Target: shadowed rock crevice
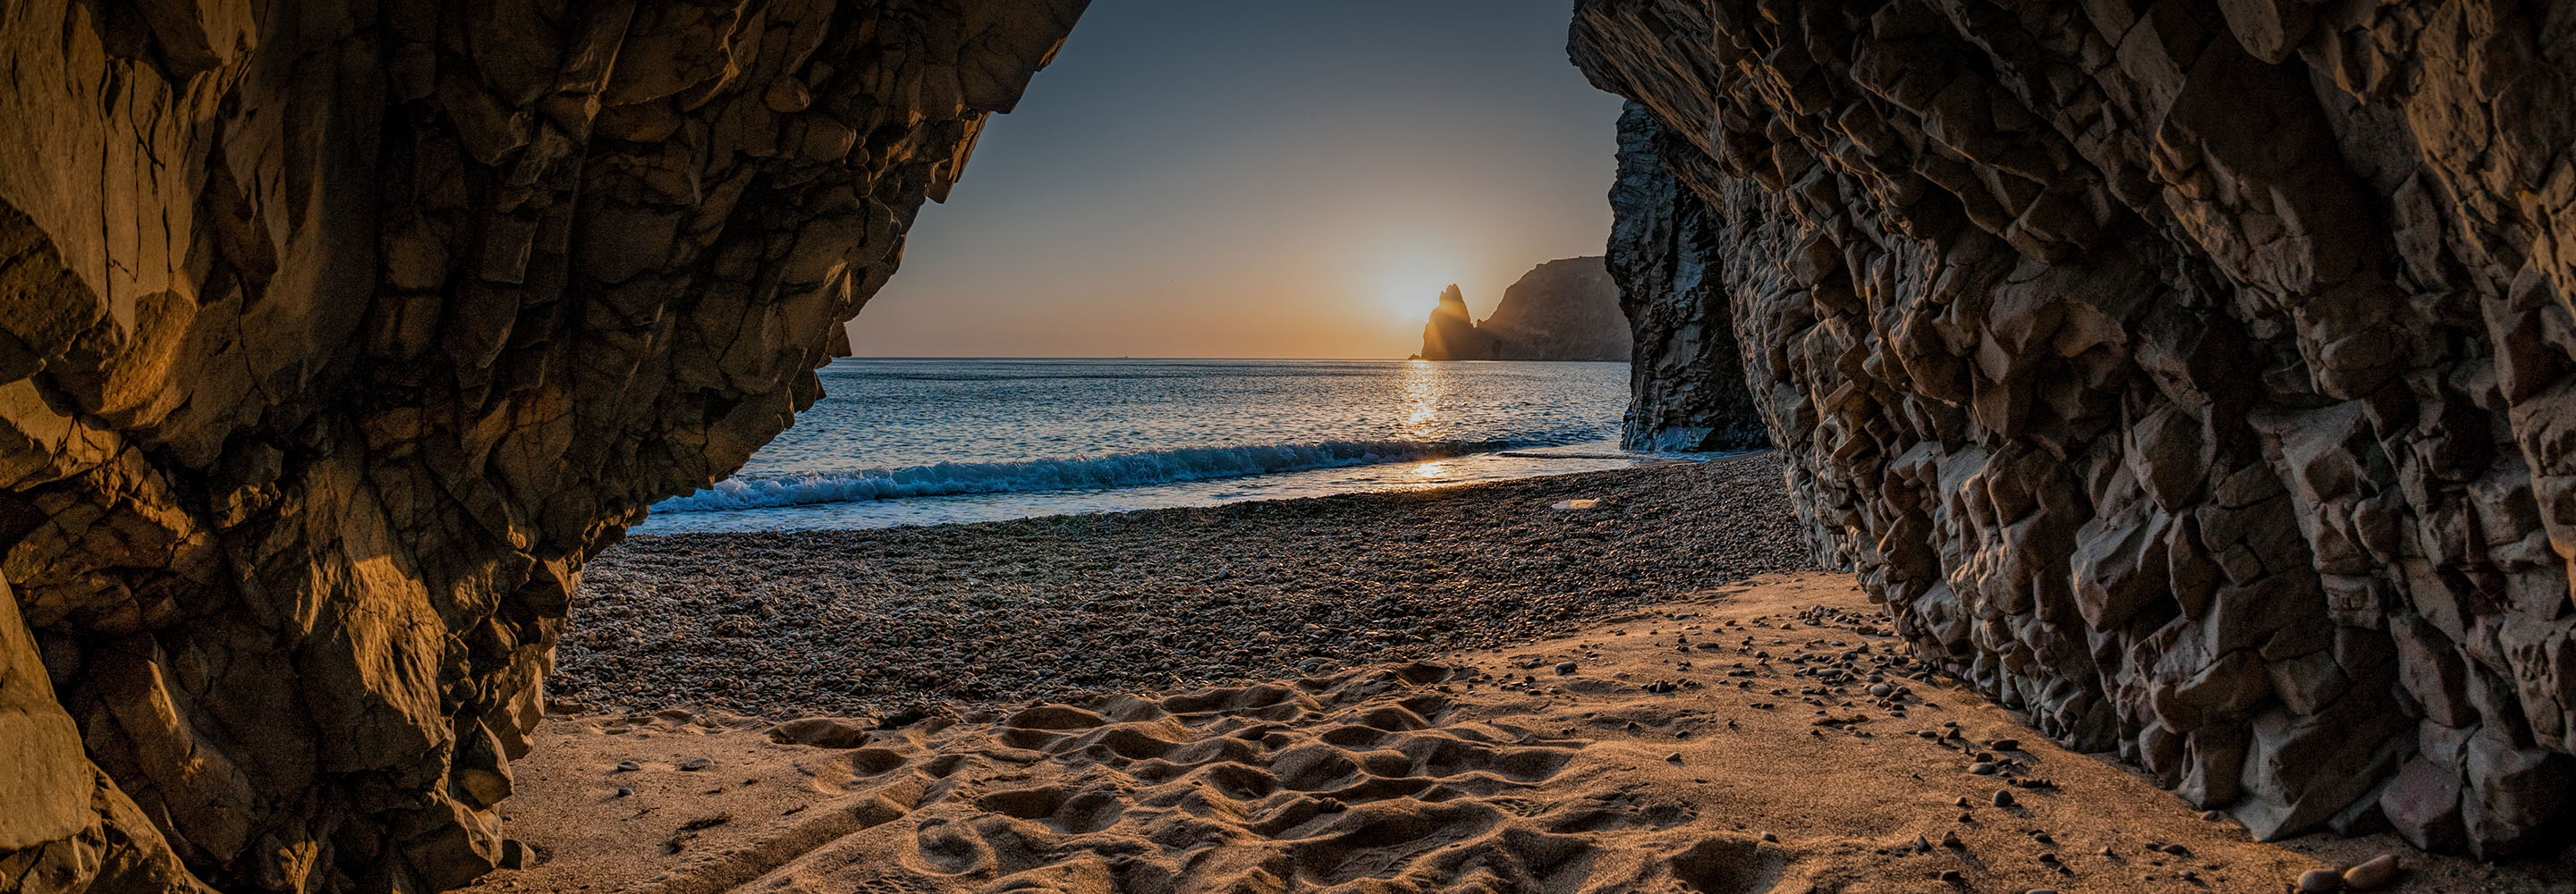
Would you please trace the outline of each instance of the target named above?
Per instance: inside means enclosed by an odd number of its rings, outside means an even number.
[[[1619,168],[1610,196],[1614,220],[1607,259],[1610,273],[1619,285],[1621,306],[1632,328],[1631,399],[1623,424],[1622,445],[1629,450],[1686,452],[1759,448],[1770,444],[1762,415],[1746,382],[1743,361],[1716,253],[1723,222],[1663,164],[1662,134],[1651,113],[1632,100],[1619,120]]]
[[[493,809],[507,794],[580,565],[659,500],[720,479],[819,395],[813,372],[846,321],[891,273],[916,209],[953,183],[986,115],[1008,109],[1081,12],[1083,0],[894,0],[849,4],[260,4],[147,0],[136,4],[18,3],[0,23],[0,50],[12,61],[0,108],[20,129],[0,146],[0,575],[16,592],[0,630],[1,718],[48,811],[0,823],[0,877],[34,890],[214,885],[229,890],[441,890],[489,870],[501,853]]]
[[[2196,804],[2231,810],[2261,836],[2391,825],[2418,844],[2495,855],[2564,836],[2576,746],[2576,623],[2567,578],[2576,500],[2576,336],[2566,299],[2576,287],[2575,18],[2548,4],[2481,2],[1757,3],[1710,0],[1582,0],[1570,52],[1596,84],[1631,98],[1611,264],[1628,286],[1641,347],[1631,443],[1737,415],[1710,390],[1728,356],[1668,349],[1732,327],[1758,414],[1790,459],[1789,483],[1822,558],[1857,569],[1914,645],[2075,748],[2120,751]],[[1665,301],[1711,279],[1717,294]]]

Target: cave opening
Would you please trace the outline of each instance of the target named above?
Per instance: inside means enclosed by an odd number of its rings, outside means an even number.
[[[892,274],[924,200],[982,188],[962,169],[1051,149],[984,139],[1086,14],[1171,22],[1135,40],[1189,51],[1215,5],[1023,0],[543,5],[32,1],[0,16],[12,67],[0,104],[26,125],[0,139],[0,756],[0,887],[40,890],[434,891],[574,861],[519,829],[627,835],[598,879],[675,890],[728,890],[777,875],[1095,890],[1457,883],[1497,889],[1834,884],[1831,851],[1875,873],[2032,890],[2078,877],[2260,890],[2391,884],[2563,891],[2576,766],[2576,604],[2569,597],[2571,163],[2559,110],[2576,106],[2576,17],[2516,1],[1811,4],[1578,0],[1563,49],[1590,83],[1628,100],[1584,133],[1599,174],[1515,185],[1611,193],[1605,260],[1629,306],[1628,447],[1771,441],[1764,457],[1465,487],[920,528],[741,534],[734,565],[674,536],[615,544],[656,505],[723,481],[830,391],[818,374],[858,317],[883,354],[930,343],[905,313],[1071,338],[1086,321],[906,293]],[[1549,249],[1476,273],[1430,274],[1469,249],[1405,215],[1427,207],[1497,223],[1521,189],[1427,196],[1369,185],[1430,179],[1548,141],[1513,134],[1453,147],[1398,119],[1387,142],[1322,148],[1277,138],[1197,153],[1114,138],[1159,127],[1257,135],[1225,115],[1289,108],[1347,74],[1419,118],[1473,109],[1318,49],[1374,40],[1449,50],[1506,18],[1481,6],[1420,4],[1431,36],[1274,34],[1304,86],[1255,95],[1176,75],[1195,99],[1121,106],[1142,85],[1067,92],[1062,108],[1119,151],[1034,177],[1077,188],[1279,152],[1300,176],[1189,190],[1237,214],[1175,215],[1116,252],[944,249],[1019,298],[1196,275],[1157,308],[1187,338],[1281,306],[1388,328],[1390,287],[1439,308],[1442,280],[1463,281],[1443,344],[1499,352],[1479,303]],[[1121,233],[1098,193],[1014,215],[1060,250]],[[1268,272],[1189,240],[1249,222],[1299,224],[1255,243],[1298,262]],[[1388,361],[1385,406],[1464,385]],[[850,712],[780,721],[740,709],[781,691]],[[876,697],[945,686],[991,704],[950,714]],[[1337,231],[1291,213],[1301,199],[1390,225]],[[544,680],[608,679],[547,710]],[[851,590],[901,594],[901,611],[851,611]],[[1735,782],[1800,791],[1803,819]],[[1031,845],[1108,834],[1078,860]],[[1277,346],[1311,335],[1271,320],[1247,328]],[[1067,277],[1099,254],[1147,269]],[[1139,856],[1178,840],[1210,844],[1186,860]],[[1062,668],[1068,680],[1004,679],[999,667]],[[570,803],[651,823],[580,823]],[[2167,796],[2082,755],[2113,754]],[[1405,635],[1458,655],[1399,655]]]

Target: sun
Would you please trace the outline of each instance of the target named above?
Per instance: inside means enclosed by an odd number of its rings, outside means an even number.
[[[1372,297],[1389,318],[1417,323],[1427,318],[1443,289],[1459,280],[1460,268],[1454,252],[1435,240],[1418,238],[1381,245],[1372,267],[1370,281]]]

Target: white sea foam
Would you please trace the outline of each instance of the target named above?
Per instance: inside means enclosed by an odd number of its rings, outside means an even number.
[[[912,497],[1124,488],[1370,464],[1422,461],[1559,443],[1551,439],[1503,441],[1333,441],[1320,443],[1188,448],[1075,458],[981,463],[948,462],[902,468],[733,478],[689,495],[665,500],[652,506],[654,514],[727,511]]]

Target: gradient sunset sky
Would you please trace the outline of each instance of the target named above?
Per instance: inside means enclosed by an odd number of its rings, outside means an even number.
[[[1458,282],[1481,318],[1520,274],[1542,261],[1603,251],[1619,99],[1592,89],[1564,58],[1569,0],[1298,0],[1284,3],[1195,0],[1095,0],[1052,66],[1039,74],[1015,112],[992,119],[949,203],[923,209],[898,274],[851,325],[861,356],[1403,357],[1419,348],[1420,330],[1442,287]]]

